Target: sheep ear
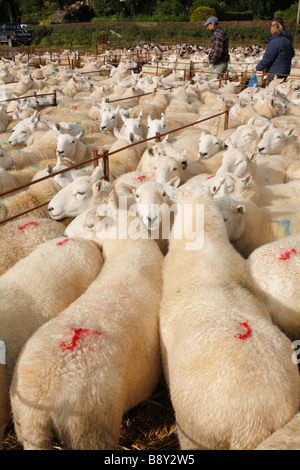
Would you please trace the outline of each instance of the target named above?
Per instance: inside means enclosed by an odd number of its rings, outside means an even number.
[[[162,141],[163,142],[168,142],[169,135],[168,133]]]
[[[242,214],[240,215],[245,215],[245,206],[243,205],[238,205],[236,208],[237,213]]]
[[[259,137],[263,137],[262,136],[267,129],[268,129],[269,125],[268,124],[264,126],[263,126],[258,130],[257,131]]]
[[[184,170],[188,167],[188,163],[187,160],[183,159],[185,160],[182,160],[181,165],[182,169],[184,169]]]
[[[117,209],[118,207],[118,196],[116,191],[114,190],[112,190],[109,195],[108,202],[110,204],[115,208]]]
[[[78,140],[83,137],[84,133],[84,130],[82,131],[74,137],[77,139]]]
[[[103,179],[99,180],[98,180],[92,184],[92,190],[94,194],[100,193],[102,191],[107,191],[107,185],[105,184],[105,180],[101,180]]]
[[[148,114],[147,120],[148,126],[152,121],[152,119],[150,114]]]
[[[295,129],[289,129],[291,130],[287,130],[285,133],[286,137],[288,138],[292,137],[293,133],[294,135]]]
[[[113,132],[115,137],[118,139],[123,137],[122,135],[118,129],[119,128],[114,128]]]
[[[178,191],[173,185],[169,184],[170,182],[163,184],[164,191],[167,193],[171,200],[175,200],[176,198],[177,191]]]
[[[255,121],[255,119],[256,118],[252,117],[248,120],[247,124],[251,126],[253,126]]]
[[[91,176],[92,183],[100,179],[104,176],[103,171],[102,165],[98,165],[94,170]]]
[[[242,177],[242,182],[245,183],[246,186],[250,186],[250,184],[252,180],[252,176],[250,175],[246,175],[243,179]]]
[[[167,184],[172,186],[176,188],[180,185],[180,177],[177,176],[173,178],[166,183]]]
[[[136,190],[136,187],[128,183],[123,182],[118,185],[119,190],[121,190],[121,192],[126,194],[129,195],[134,195]]]

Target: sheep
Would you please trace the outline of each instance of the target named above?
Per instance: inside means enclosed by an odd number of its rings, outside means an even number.
[[[87,145],[79,139],[81,139],[84,133],[82,132],[75,136],[59,131],[57,138],[57,145],[56,154],[60,159],[64,159],[69,162],[73,164],[82,162],[86,160],[91,157],[92,149],[93,145]]]
[[[262,158],[249,152],[233,147],[225,151],[223,155],[222,163],[216,172],[216,176],[219,176],[225,173],[231,173],[240,178],[244,177],[247,175],[251,175],[259,187],[266,185],[284,183],[286,176],[286,169],[288,166],[288,159],[280,156],[273,156],[274,158],[269,159]]]
[[[128,410],[149,397],[158,382],[161,371],[158,326],[158,314],[161,297],[163,256],[154,240],[111,237],[109,232],[119,228],[113,219],[108,228],[98,232],[99,243],[103,251],[104,265],[100,273],[84,294],[57,317],[36,331],[26,345],[19,357],[11,387],[11,400],[17,436],[25,449],[52,449],[52,431],[54,427],[64,448],[92,450],[112,450],[117,448],[123,414]],[[47,337],[47,353],[42,345],[45,333]],[[42,375],[48,378],[43,384],[37,377]],[[26,364],[29,358],[32,367],[30,372]],[[27,393],[30,398],[30,407],[27,398]],[[70,385],[73,393],[68,393]],[[84,404],[81,398],[84,392]]]
[[[1,149],[0,150],[0,168],[1,168],[5,170],[12,168],[14,162],[12,157],[5,151]]]
[[[163,292],[160,311],[160,331],[163,367],[176,417],[176,426],[181,449],[224,450],[242,450],[253,449],[273,432],[285,425],[299,410],[299,374],[297,366],[291,361],[291,342],[271,321],[270,315],[262,301],[253,293],[244,261],[229,242],[221,211],[203,187],[187,184],[184,189],[177,188],[173,198],[178,208],[171,235],[168,253],[165,258],[163,277]],[[203,223],[197,211],[198,205],[204,205],[204,218]],[[167,188],[167,193],[174,192],[174,188]]]
[[[268,243],[281,239],[299,232],[300,228],[300,218],[298,205],[288,205],[268,207],[260,207],[249,199],[244,199],[225,197],[217,198],[216,202],[222,211],[228,232],[228,236],[230,240],[239,253],[246,258],[257,248]]]
[[[90,176],[83,176],[76,179],[63,188],[58,191],[50,201],[48,205],[48,212],[50,217],[54,220],[60,220],[66,217],[76,217],[83,212],[92,206],[97,205],[106,200],[113,188],[113,184],[97,177],[95,172]]]
[[[140,136],[132,135],[128,138],[125,136],[120,135],[117,131],[117,129],[115,129],[114,133],[117,139],[109,148],[109,173],[110,181],[114,181],[123,174],[133,171],[137,170],[137,168],[141,158],[141,152],[145,149],[145,144],[141,144],[129,146],[137,142],[142,138]]]
[[[274,433],[270,436],[264,441],[257,446],[255,450],[299,450],[299,442],[300,440],[299,433],[300,413],[297,413],[292,420],[288,422],[285,426]]]
[[[173,204],[172,199],[169,198],[165,192],[163,184],[152,181],[143,180],[139,185],[127,183],[129,182],[119,182],[119,192],[134,197],[135,203],[135,207],[130,200],[128,204],[131,211],[135,209],[138,215],[141,219],[143,223],[150,233],[151,237],[155,239],[164,255],[167,253],[170,230],[173,222],[173,212],[169,209]],[[168,181],[167,183],[175,188],[179,186],[181,179],[175,176]]]
[[[77,298],[82,295],[101,270],[103,262],[101,253],[95,243],[87,240],[71,240],[64,237],[58,237],[41,244],[27,256],[19,261],[1,276],[1,304],[0,315],[1,319],[0,334],[1,339],[6,345],[6,367],[1,366],[0,373],[1,394],[0,405],[0,427],[1,441],[3,432],[9,420],[9,385],[18,356],[23,346],[31,334],[43,324],[60,313]],[[26,315],[26,328],[23,322]]]
[[[284,130],[277,127],[272,124],[268,128],[264,133],[262,139],[259,143],[257,147],[258,152],[263,155],[268,154],[279,154],[286,155],[289,159],[294,158],[298,159],[299,157],[300,149],[298,140],[293,137],[294,129]]]
[[[17,194],[9,195],[1,199],[0,212],[0,220],[5,220],[10,217],[20,214],[24,211],[28,211],[37,207],[39,208],[32,211],[33,217],[48,217],[48,211],[46,205],[60,189],[59,183],[50,178],[36,183],[24,190],[20,190]]]
[[[253,180],[249,174],[243,178],[238,178],[232,174],[228,174],[226,180],[222,184],[228,184],[228,179],[231,179],[229,192],[231,197],[245,198],[249,198],[259,206],[263,207],[264,206],[293,205],[298,203],[300,199],[300,186],[298,181],[292,181],[285,183],[268,185],[259,187]]]
[[[101,118],[100,124],[99,124],[101,133],[102,132],[113,132],[114,128],[116,128],[120,129],[122,124],[122,122],[120,112],[120,105],[115,108],[109,104],[103,103],[105,104],[102,103],[100,108]]]
[[[299,280],[300,258],[300,232],[294,235],[288,236],[270,243],[264,245],[254,250],[250,255],[247,260],[251,276],[253,288],[259,297],[261,297],[272,317],[272,321],[276,325],[293,341],[299,339],[300,327],[300,301]]]
[[[262,136],[264,131],[266,130],[267,126],[256,127],[254,124],[256,119],[251,118],[247,123],[239,126],[234,131],[228,138],[224,140],[224,145],[225,149],[232,147],[239,148],[239,149],[255,153],[257,150],[257,146]]]
[[[28,144],[29,140],[35,132],[39,131],[40,132],[45,132],[50,130],[49,121],[42,120],[40,115],[37,110],[32,116],[23,120],[17,124],[12,128],[12,133],[9,139],[9,144],[14,146],[17,145],[23,145],[23,146]]]
[[[2,256],[0,260],[0,276],[22,258],[26,256],[37,247],[37,245],[54,238],[61,237],[64,235],[65,227],[64,225],[49,218],[34,218],[30,215],[27,215],[8,222],[0,226],[0,243]]]

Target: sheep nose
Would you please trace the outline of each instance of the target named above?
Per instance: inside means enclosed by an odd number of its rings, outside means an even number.
[[[106,130],[106,126],[100,126],[100,130],[103,132]]]
[[[50,212],[54,210],[54,208],[52,207],[48,207],[48,212]]]
[[[155,218],[147,217],[148,224],[150,225],[150,226],[154,224],[157,219],[157,216],[153,217]]]
[[[228,144],[224,144],[224,148],[227,149],[228,149],[229,145],[228,147]]]
[[[62,150],[57,150],[57,155],[59,156],[63,154],[65,152]]]
[[[202,159],[206,156],[207,156],[207,152],[203,153],[204,152],[199,152],[199,158]]]
[[[264,147],[260,147],[260,149],[258,146],[258,150],[260,153],[264,150],[266,149]]]

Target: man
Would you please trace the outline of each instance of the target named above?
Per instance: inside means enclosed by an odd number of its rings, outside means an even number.
[[[212,34],[211,45],[211,51],[209,54],[209,63],[212,64],[213,71],[217,72],[219,77],[227,70],[228,64],[230,57],[228,50],[228,37],[226,33],[219,27],[218,22],[218,18],[214,17],[210,17],[204,24],[210,30]]]
[[[282,25],[283,29],[283,36],[290,40],[292,44],[293,42],[293,37],[290,32],[286,30],[283,19],[281,17],[277,17],[273,19],[271,23],[272,25],[276,22]]]

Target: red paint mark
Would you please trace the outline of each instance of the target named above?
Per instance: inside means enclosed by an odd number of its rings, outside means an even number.
[[[237,339],[244,340],[251,336],[252,332],[252,329],[249,327],[248,322],[241,322],[243,323],[239,323],[239,325],[246,328],[247,330],[247,332],[243,335],[242,335],[239,333],[233,336]]]
[[[206,180],[213,178],[215,176],[209,176],[211,177],[207,177]]]
[[[25,232],[24,231],[27,227],[31,225],[36,226],[38,225],[38,223],[34,221],[32,221],[27,223],[23,226],[19,226],[17,227],[19,231]]]
[[[76,328],[72,328],[73,335],[70,344],[68,345],[67,346],[65,342],[63,342],[59,345],[62,350],[64,351],[69,350],[73,350],[75,347],[79,339],[88,335],[89,334],[97,335],[101,335],[102,334],[98,332],[93,330],[88,329]]]
[[[70,108],[76,110],[77,110],[77,105],[75,105]]]
[[[74,239],[70,238],[66,238],[66,239],[62,241],[57,243],[57,246],[61,246],[67,242],[70,241],[74,241]]]
[[[141,175],[143,176],[140,176],[134,179],[141,181],[144,181],[147,177],[145,175]]]
[[[294,248],[289,251],[287,251],[281,254],[278,258],[280,260],[286,260],[290,259],[292,253],[295,253],[296,255],[296,250]]]

